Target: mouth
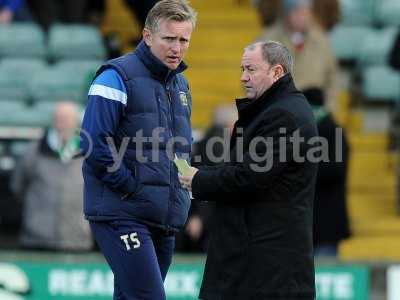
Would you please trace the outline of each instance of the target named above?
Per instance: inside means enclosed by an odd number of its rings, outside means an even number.
[[[180,57],[176,56],[168,56],[167,58],[168,62],[172,63],[176,63],[180,62]]]

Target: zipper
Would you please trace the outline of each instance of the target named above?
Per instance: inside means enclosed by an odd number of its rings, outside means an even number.
[[[161,100],[160,96],[157,96],[157,105],[158,109],[159,121],[159,126],[161,129],[162,125],[162,121],[163,113],[161,109]]]
[[[174,136],[174,132],[173,109],[173,104],[170,89],[166,82],[165,84],[165,89],[167,94],[169,111],[168,110],[169,115],[168,122],[169,120],[169,125],[171,133],[171,138],[175,137]],[[172,196],[174,187],[173,186],[173,171],[172,173],[173,167],[173,161],[170,161],[170,196],[169,198],[167,211],[166,222],[167,231],[171,230],[170,229],[169,223],[170,213],[170,206],[173,200]],[[175,147],[173,144],[173,154],[175,154]]]
[[[175,134],[175,127],[174,116],[174,112],[173,103],[170,90],[168,86],[166,86],[167,94],[169,103],[170,115],[170,120],[171,124],[170,125],[171,129],[171,133],[174,138]],[[175,146],[173,143],[173,154],[175,154]]]

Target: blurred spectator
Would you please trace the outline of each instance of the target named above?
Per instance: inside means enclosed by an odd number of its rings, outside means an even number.
[[[339,22],[340,18],[340,5],[339,0],[313,0],[313,14],[316,20],[319,24],[325,31],[329,31]]]
[[[389,150],[396,154],[397,160],[397,167],[396,171],[397,179],[397,211],[400,215],[400,158],[399,160],[400,154],[400,105],[397,101],[395,107],[392,111],[389,130],[389,139],[390,143],[389,146]],[[389,55],[389,63],[391,67],[395,70],[400,71],[400,30],[399,30],[396,37]]]
[[[389,59],[389,63],[392,67],[393,68],[399,71],[400,71],[400,29],[397,34],[397,36],[394,42],[393,47],[390,53]]]
[[[68,23],[84,23],[88,21],[85,15],[85,9],[86,9],[88,0],[28,0],[29,5],[34,16],[39,24],[47,31],[51,25],[57,22]]]
[[[215,111],[213,122],[212,126],[207,131],[201,140],[194,144],[192,156],[192,165],[196,167],[201,166],[212,166],[223,160],[225,150],[229,152],[229,143],[231,134],[234,124],[238,117],[235,106],[229,105],[220,105]],[[192,201],[188,219],[185,230],[180,232],[177,236],[176,243],[176,250],[179,252],[206,252],[210,230],[213,226],[213,215],[214,203],[207,203],[196,201]],[[215,161],[212,157],[220,159],[220,161]]]
[[[339,0],[314,0],[312,9],[313,15],[317,21],[326,32],[330,30],[338,23],[340,16],[340,7]],[[275,22],[282,16],[282,0],[252,0],[253,4],[257,10],[262,26],[266,27],[270,26]]]
[[[105,16],[106,10],[106,1],[104,0],[87,0],[87,5],[86,3],[85,11],[86,21],[96,26],[100,26],[102,23]]]
[[[276,22],[278,18],[281,14],[281,0],[252,0],[253,4],[257,10],[259,17],[261,23],[263,27],[267,27],[271,25],[275,22]]]
[[[82,200],[83,180],[81,174],[82,159],[76,158],[79,148],[79,137],[77,133],[80,117],[76,105],[71,102],[63,102],[58,104],[55,110],[53,127],[48,129],[43,137],[39,142],[35,142],[17,165],[11,182],[11,186],[13,190],[23,202],[23,212],[22,231],[20,237],[20,243],[24,248],[58,250],[86,250],[92,248],[92,241],[88,225],[82,214]]]
[[[148,13],[151,9],[159,0],[145,0],[147,1],[139,0],[125,0],[125,3],[135,16],[137,21],[138,21],[140,28],[140,37],[137,38],[133,40],[133,44],[136,45],[140,42],[141,38],[141,33],[144,28],[145,23],[146,19]]]
[[[314,250],[316,255],[323,255],[336,256],[337,252],[337,248],[340,241],[350,236],[349,222],[346,205],[346,186],[349,152],[349,147],[344,129],[339,127],[329,112],[324,107],[324,96],[322,90],[316,89],[304,90],[304,94],[312,106],[316,120],[320,137],[327,141],[329,148],[322,151],[328,150],[328,154],[329,162],[320,162],[316,183],[315,199],[314,206]]]
[[[23,0],[0,0],[0,24],[9,24],[13,22],[14,21],[27,21],[31,19],[30,15],[25,5],[25,1]]]
[[[311,11],[311,0],[283,0],[283,11],[284,15],[283,20],[279,21],[273,26],[265,29],[259,40],[275,40],[280,42],[287,46],[294,55],[296,64],[295,63],[294,75],[297,87],[302,90],[309,88],[317,88],[322,89],[327,96],[327,107],[330,111],[334,111],[336,107],[336,96],[337,92],[336,87],[336,62],[332,54],[328,38],[317,23],[312,20]]]

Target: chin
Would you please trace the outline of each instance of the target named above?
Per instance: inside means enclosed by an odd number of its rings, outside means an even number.
[[[169,64],[167,63],[166,65],[169,69],[174,70],[178,68],[179,64]]]
[[[256,96],[253,94],[246,94],[247,99],[251,100],[252,99]]]

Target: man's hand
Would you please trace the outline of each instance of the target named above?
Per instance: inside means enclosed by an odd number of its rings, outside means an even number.
[[[185,175],[183,175],[179,174],[179,178],[180,182],[183,187],[184,188],[190,191],[192,190],[192,181],[194,176],[198,171],[198,169],[193,167],[190,167],[185,173]]]
[[[202,234],[203,230],[203,223],[201,219],[198,215],[194,215],[190,217],[186,226],[186,231],[192,240],[197,241],[199,240]]]

